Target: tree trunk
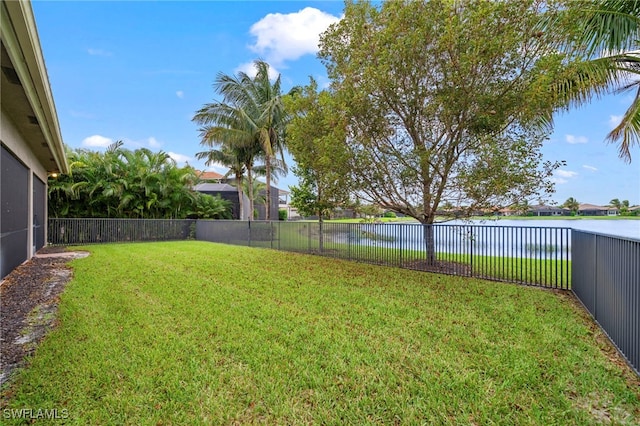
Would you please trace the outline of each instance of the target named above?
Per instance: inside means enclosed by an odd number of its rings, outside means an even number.
[[[265,218],[268,222],[270,220],[271,190],[271,157],[267,154],[265,159],[266,181],[266,199]]]
[[[243,198],[242,182],[243,178],[242,174],[236,174],[235,179],[236,177],[236,184],[238,193],[239,201],[239,215],[238,219],[243,220],[244,207]]]
[[[421,221],[423,228],[423,237],[425,245],[425,251],[427,264],[431,266],[435,265],[437,260],[435,240],[435,228],[433,224],[435,220],[435,214],[432,213],[428,214],[424,214]]]
[[[253,182],[252,169],[251,167],[247,167],[247,175],[248,183],[249,191],[248,189],[249,207],[249,211],[248,220],[251,221],[253,220],[254,212],[253,188]]]
[[[428,265],[432,266],[436,264],[437,258],[435,248],[435,229],[433,223],[426,223],[422,225],[423,227],[423,235],[425,243],[426,256],[426,260]]]

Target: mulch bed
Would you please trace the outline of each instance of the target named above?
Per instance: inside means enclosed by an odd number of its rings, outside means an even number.
[[[72,258],[68,257],[33,257],[6,276],[0,287],[0,386],[9,381],[16,369],[22,366],[26,357],[32,354],[40,341],[55,324],[56,313],[60,294],[72,275],[71,269],[65,265]],[[36,255],[66,252],[66,247],[55,246],[41,249]]]

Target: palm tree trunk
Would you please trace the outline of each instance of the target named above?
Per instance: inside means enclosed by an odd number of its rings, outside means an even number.
[[[248,185],[249,211],[248,220],[252,221],[253,220],[254,210],[254,199],[253,192],[252,187],[253,189],[253,184],[252,167],[248,166],[247,167],[247,173]]]
[[[266,180],[266,191],[265,214],[265,218],[268,222],[270,219],[271,193],[271,157],[268,153],[265,160]]]
[[[242,174],[236,173],[235,177],[236,181],[236,185],[238,193],[239,201],[238,200],[239,210],[239,215],[238,219],[243,221],[244,214],[243,216],[244,211],[243,194],[242,185],[242,181],[243,177]]]

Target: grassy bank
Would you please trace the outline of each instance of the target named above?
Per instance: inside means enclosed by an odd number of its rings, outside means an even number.
[[[625,380],[625,372],[611,360],[599,331],[569,296],[533,288],[360,264],[321,257],[200,242],[91,245],[91,257],[73,261],[74,278],[61,298],[59,327],[47,337],[11,391],[7,409],[67,409],[66,424],[466,424],[593,424],[603,422],[637,424],[640,420],[638,389]],[[5,418],[6,424],[21,423]]]
[[[328,225],[324,230],[325,238],[322,252],[319,243],[319,224],[309,223],[288,224],[277,229],[272,244],[270,234],[267,242],[252,241],[252,245],[291,251],[311,252],[325,256],[405,268],[426,270],[425,261],[425,251],[393,248],[393,242],[383,238],[379,241],[379,245],[368,245],[359,243],[356,236],[352,236],[353,240],[350,245],[343,241],[347,232],[353,233],[355,228]],[[551,259],[544,259],[540,253],[530,258],[477,255],[467,254],[468,249],[463,247],[463,242],[453,248],[459,253],[438,252],[436,258],[441,261],[454,262],[460,266],[452,265],[456,274],[478,276],[495,279],[569,289],[571,280],[571,260],[560,260],[564,255],[555,252],[547,253]],[[232,241],[231,243],[247,244],[246,242]]]

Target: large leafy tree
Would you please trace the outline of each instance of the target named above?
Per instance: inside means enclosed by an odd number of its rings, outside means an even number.
[[[316,80],[311,79],[310,84],[303,89],[299,96],[289,98],[288,108],[292,111],[293,115],[288,127],[288,147],[297,165],[294,171],[300,181],[299,185],[291,188],[292,194],[292,204],[303,216],[318,215],[321,227],[324,217],[334,208],[347,204],[350,197],[351,189],[347,180],[349,163],[347,157],[348,153],[345,146],[346,134],[346,123],[337,112],[333,104],[335,98],[326,90],[318,92]]]
[[[223,200],[195,192],[192,188],[198,179],[192,167],[179,168],[174,161],[164,152],[153,152],[144,148],[133,151],[122,148],[122,144],[118,141],[103,153],[89,150],[67,150],[70,166],[70,173],[49,179],[49,214],[54,217],[100,217],[123,218],[228,218],[229,204]]]
[[[241,147],[251,150],[256,146],[260,151],[265,164],[266,188],[267,199],[271,200],[272,165],[279,154],[284,168],[285,131],[287,115],[283,106],[280,75],[272,83],[269,77],[269,64],[258,59],[254,63],[256,70],[255,78],[241,72],[234,76],[219,73],[214,84],[216,91],[224,97],[222,101],[204,105],[196,114],[192,120],[201,125],[202,144],[208,146],[226,145],[230,147]],[[248,179],[252,180],[251,169],[247,169]],[[266,210],[266,219],[270,220],[270,209]]]
[[[542,15],[556,12],[552,2],[525,1],[503,2],[441,0],[437,1],[396,1],[374,6],[367,2],[347,3],[344,19],[332,26],[322,38],[320,55],[327,66],[337,109],[347,120],[347,146],[354,190],[367,201],[415,218],[425,224],[434,224],[439,206],[446,203],[468,212],[515,204],[524,199],[542,198],[554,189],[548,177],[561,164],[541,161],[540,146],[551,130],[550,123],[556,100],[548,88],[560,70],[564,56],[549,48],[557,43],[555,34],[537,31]]]
[[[631,148],[640,145],[640,57],[638,53],[640,38],[640,0],[576,0],[567,2],[568,6],[562,14],[557,14],[544,22],[543,29],[549,32],[565,34],[567,42],[562,46],[564,50],[579,60],[571,62],[564,77],[554,82],[553,86],[566,107],[584,104],[594,97],[599,97],[605,94],[635,91],[633,100],[619,124],[607,135],[607,142],[618,144],[619,156],[627,162],[631,162]],[[567,21],[573,22],[574,26],[566,26]]]

